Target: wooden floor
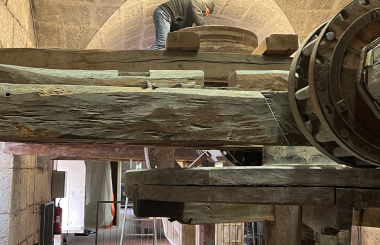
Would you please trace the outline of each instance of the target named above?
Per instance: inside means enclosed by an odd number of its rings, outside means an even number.
[[[153,238],[146,236],[137,236],[141,234],[141,226],[139,221],[127,221],[125,227],[124,236],[124,240],[123,245],[153,245]],[[114,227],[112,228],[99,229],[98,236],[98,245],[120,245],[121,227]],[[69,245],[95,245],[95,234],[92,234],[88,236],[75,236],[75,238],[69,242]],[[158,232],[158,245],[163,245],[170,244],[169,241],[165,238],[163,230],[160,231],[162,232]],[[128,208],[127,215],[127,219],[133,219],[137,218],[133,215],[133,210],[130,208]],[[124,217],[124,209],[121,208],[120,217]],[[129,234],[137,234],[134,236],[129,236]],[[149,228],[150,229],[149,233],[154,232]],[[94,231],[96,229],[89,229]]]

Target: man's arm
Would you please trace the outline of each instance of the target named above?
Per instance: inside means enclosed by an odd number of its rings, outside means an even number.
[[[200,0],[192,0],[192,9],[194,18],[194,22],[196,25],[197,26],[203,26],[204,24],[204,20],[203,13],[204,13],[206,9],[204,3]]]

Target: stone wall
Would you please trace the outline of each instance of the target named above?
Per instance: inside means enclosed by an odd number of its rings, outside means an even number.
[[[36,47],[36,42],[34,29],[33,24],[33,19],[29,0],[0,0],[0,48],[17,48]]]
[[[51,164],[47,164],[48,159],[34,156],[14,156],[0,151],[0,201],[0,244],[25,245],[32,245],[39,242],[40,204],[51,201],[50,189],[51,184]]]

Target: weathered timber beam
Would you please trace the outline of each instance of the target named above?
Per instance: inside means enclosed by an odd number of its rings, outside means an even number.
[[[287,87],[287,83],[289,74],[289,71],[274,70],[268,71],[258,70],[238,70],[229,77],[229,81],[228,86],[231,87],[236,87],[240,88],[245,91],[288,91]]]
[[[373,227],[380,228],[380,208],[370,208],[366,209],[362,209],[354,210],[353,215],[353,224],[354,226],[358,226]]]
[[[206,80],[223,80],[227,83],[228,78],[235,70],[289,70],[292,59],[288,57],[274,56],[263,57],[254,55],[236,54],[210,53],[196,53],[190,52],[139,50],[110,51],[98,50],[74,50],[42,49],[17,49],[0,49],[0,64],[5,64],[31,67],[57,69],[94,70],[117,70],[120,72],[147,72],[151,70],[204,70]]]
[[[289,34],[272,34],[272,35],[268,37],[254,50],[253,54],[258,55],[280,55],[289,56],[296,52],[298,50],[299,46],[298,37],[297,35]]]
[[[126,172],[126,185],[140,184],[151,185],[181,185],[204,186],[305,186],[316,187],[320,186],[341,187],[376,188],[380,188],[380,170],[356,169],[314,169],[310,168],[306,169],[294,169],[291,167],[278,167],[274,168],[268,167],[230,167],[225,169],[209,168],[170,170],[135,170]]]
[[[195,89],[148,89],[99,86],[59,85],[28,85],[0,84],[0,120],[0,140],[7,142],[42,143],[105,143],[173,147],[178,148],[187,147],[211,149],[232,148],[248,149],[257,145],[293,145],[292,141],[286,138],[267,103],[266,99],[260,92],[242,91],[218,91]],[[297,145],[300,139],[295,139]]]
[[[276,205],[319,205],[330,206],[334,205],[335,192],[333,187],[228,187],[206,186],[175,186],[153,185],[136,185],[132,186],[126,185],[126,196],[139,200],[163,201],[170,202],[191,202],[210,203],[241,204]]]
[[[138,161],[145,161],[144,149],[143,147],[127,146],[105,145],[71,145],[49,144],[35,144],[13,143],[4,143],[4,152],[9,154],[20,155],[52,156],[52,159],[61,160],[97,160],[120,161],[128,161],[131,159]],[[193,161],[199,157],[195,150],[187,149],[176,149],[175,154],[175,159],[178,161]]]
[[[224,223],[247,222],[262,221],[269,220],[274,221],[274,215],[273,206],[269,205],[234,204],[210,203],[194,203],[190,202],[186,203],[176,202],[167,202],[153,201],[139,200],[137,203],[137,209],[135,209],[135,214],[139,217],[166,217],[174,219],[183,224],[205,224]]]
[[[53,84],[58,85],[78,85],[101,86],[132,87],[141,87],[146,88],[150,86],[161,87],[182,87],[193,88],[197,85],[204,87],[204,75],[203,71],[195,70],[150,70],[146,76],[141,76],[124,74],[123,76],[119,76],[118,71],[107,71],[77,70],[68,70],[46,69],[25,67],[8,65],[0,65],[0,83],[21,84],[44,84],[49,85]]]

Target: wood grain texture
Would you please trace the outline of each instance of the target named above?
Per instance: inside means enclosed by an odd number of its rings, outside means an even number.
[[[148,148],[148,150],[149,164],[151,168],[160,168],[158,169],[167,168],[175,168],[175,163],[176,165],[175,158],[175,149],[165,148]]]
[[[205,224],[200,226],[200,232],[202,237],[202,232],[203,234],[203,239],[201,239],[199,245],[215,245],[215,237],[216,229],[215,224]]]
[[[166,50],[169,51],[181,51],[198,52],[200,47],[200,38],[198,34],[191,32],[170,32],[167,37],[166,44]]]
[[[321,206],[302,206],[302,223],[303,223],[315,231],[321,234],[336,235],[339,230],[338,210],[336,206],[331,206],[327,207]]]
[[[285,57],[267,57],[245,54],[202,53],[168,51],[136,50],[115,51],[105,50],[69,50],[47,49],[0,49],[0,64],[5,64],[31,67],[57,69],[92,70],[117,70],[120,72],[147,72],[151,70],[203,70],[208,80],[223,80],[227,83],[228,78],[235,70],[289,70],[293,58]]]
[[[147,75],[143,76],[131,75],[118,76],[118,71],[105,71],[79,70],[64,70],[50,69],[34,68],[6,65],[0,65],[0,83],[21,84],[43,84],[50,85],[54,84],[69,85],[107,86],[126,87],[148,87],[147,83],[154,84],[155,88],[162,87],[193,87],[196,85],[204,86],[204,75],[203,71],[195,70],[150,70]]]
[[[300,206],[275,206],[274,211],[275,221],[274,226],[277,245],[301,245],[302,237],[302,215]]]
[[[154,201],[138,200],[137,205],[137,213],[138,217],[166,217],[174,219],[181,223],[188,224],[205,224],[226,223],[249,222],[269,220],[274,221],[274,215],[273,206],[269,205],[236,204],[215,203],[173,202]]]
[[[249,148],[255,145],[281,145],[289,142],[284,136],[261,93],[257,92],[216,91],[193,89],[154,89],[67,85],[22,85],[0,84],[0,104],[5,106],[0,106],[0,140],[8,142],[51,143],[111,143],[152,146],[209,148],[216,149],[221,147],[230,148]]]
[[[273,34],[268,37],[254,50],[253,54],[260,55],[280,55],[289,56],[296,52],[298,50],[299,46],[298,37],[297,35],[289,34]]]
[[[355,189],[354,206],[359,209],[368,208],[376,208],[380,207],[380,189]]]
[[[186,185],[209,186],[309,186],[354,187],[358,187],[379,188],[380,170],[356,169],[293,169],[290,167],[277,168],[263,167],[229,167],[227,168],[210,168],[192,169],[170,170],[136,170],[126,172],[127,184],[131,185],[135,184],[158,185]]]
[[[143,147],[129,146],[103,145],[75,145],[41,144],[8,143],[5,143],[4,150],[5,153],[17,155],[26,155],[49,156],[57,160],[93,160],[126,161],[132,159],[136,161],[145,161],[145,157]],[[194,161],[198,156],[195,150],[187,149],[176,149],[175,156],[176,161]]]
[[[358,226],[371,227],[380,228],[380,208],[368,208],[366,209],[362,209],[354,210],[353,215],[353,224],[354,226]]]
[[[182,245],[192,245],[196,244],[196,237],[195,226],[193,225],[183,225],[181,226],[182,230]]]
[[[274,221],[265,221],[265,244],[270,245],[277,245],[275,233],[275,226]]]
[[[330,206],[334,205],[334,188],[330,187],[245,187],[210,187],[188,186],[171,186],[149,185],[138,185],[138,193],[137,198],[140,200],[165,201],[170,202],[190,202],[243,204],[282,205],[319,205]],[[129,190],[132,186],[127,186],[126,196],[131,197]]]
[[[349,230],[344,230],[346,231],[341,231],[336,235],[321,235],[320,238],[320,244],[323,245],[351,245],[351,234]]]
[[[236,87],[240,88],[245,91],[288,91],[288,87],[287,87],[289,72],[287,71],[273,70],[269,71],[241,70],[237,70],[229,77],[229,81],[228,86],[231,87]]]

